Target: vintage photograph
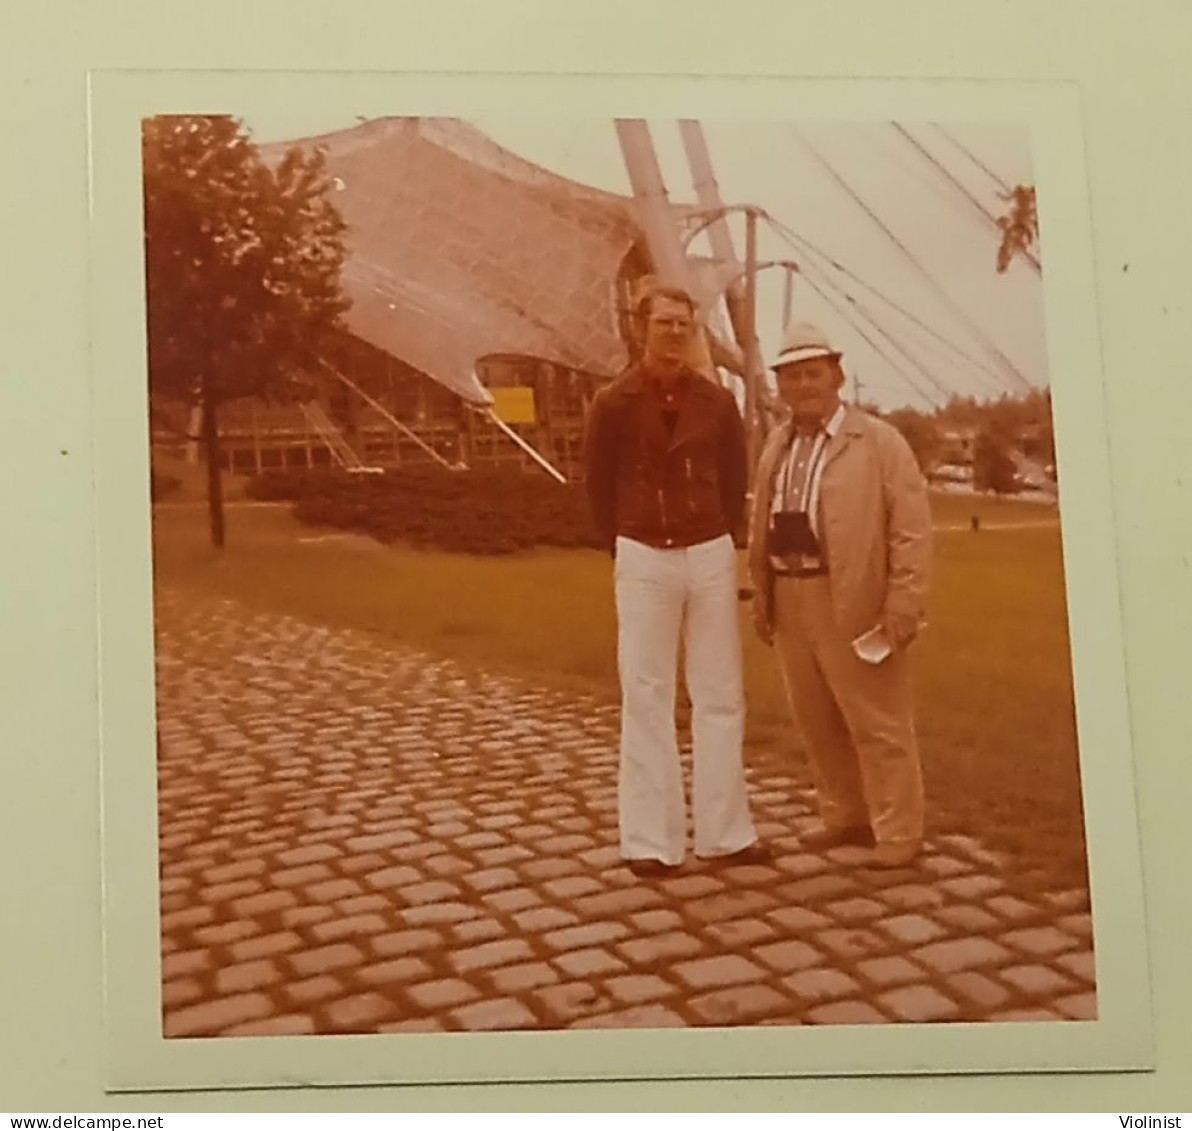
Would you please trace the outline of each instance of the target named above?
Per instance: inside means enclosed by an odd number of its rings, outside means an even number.
[[[141,122],[155,653],[162,1033],[165,1039],[442,1032],[1095,1021],[1098,1003],[1044,294],[1048,236],[1027,126],[991,121],[549,117],[532,118],[159,114]]]

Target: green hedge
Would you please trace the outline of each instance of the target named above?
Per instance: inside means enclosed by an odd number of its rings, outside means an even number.
[[[295,516],[304,523],[359,532],[382,541],[475,554],[506,554],[533,547],[599,547],[581,484],[560,484],[544,474],[525,473],[514,469],[458,472],[429,468],[388,470],[380,474],[355,474],[324,470],[265,473],[252,479],[247,492],[256,500],[293,501]]]

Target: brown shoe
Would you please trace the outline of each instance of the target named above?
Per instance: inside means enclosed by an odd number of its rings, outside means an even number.
[[[629,859],[624,862],[632,874],[637,877],[643,879],[664,878],[675,874],[681,870],[682,864],[668,864],[656,859]]]
[[[851,826],[843,828],[834,828],[822,826],[800,836],[800,843],[803,848],[819,851],[844,846],[857,846],[871,848],[876,844],[871,828],[864,826]]]
[[[773,853],[769,846],[759,841],[755,842],[738,851],[722,855],[705,858],[706,862],[717,867],[723,867],[753,865],[767,865],[773,862]]]
[[[916,859],[922,848],[921,841],[907,841],[905,842],[894,842],[878,845],[864,862],[867,867],[883,869],[894,869],[908,866]]]

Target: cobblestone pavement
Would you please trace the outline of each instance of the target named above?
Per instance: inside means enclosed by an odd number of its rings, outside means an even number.
[[[619,862],[616,847],[616,704],[565,696],[490,674],[480,676],[363,633],[325,628],[213,598],[164,590],[158,601],[163,1016],[166,1036],[385,1032],[425,1030],[1084,1019],[1095,1016],[1094,966],[1087,893],[1067,890],[1032,902],[1006,890],[997,858],[967,836],[938,836],[912,868],[885,874],[857,866],[857,850],[803,851],[798,834],[811,820],[810,795],[794,778],[772,769],[750,769],[751,792],[759,830],[776,851],[774,865],[717,869],[694,859],[677,878],[639,882]]]

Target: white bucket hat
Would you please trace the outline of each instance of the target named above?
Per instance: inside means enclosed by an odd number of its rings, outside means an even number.
[[[773,369],[811,359],[825,357],[840,358],[840,352],[833,348],[825,333],[810,322],[797,322],[790,325],[785,332],[781,348],[770,368]]]

